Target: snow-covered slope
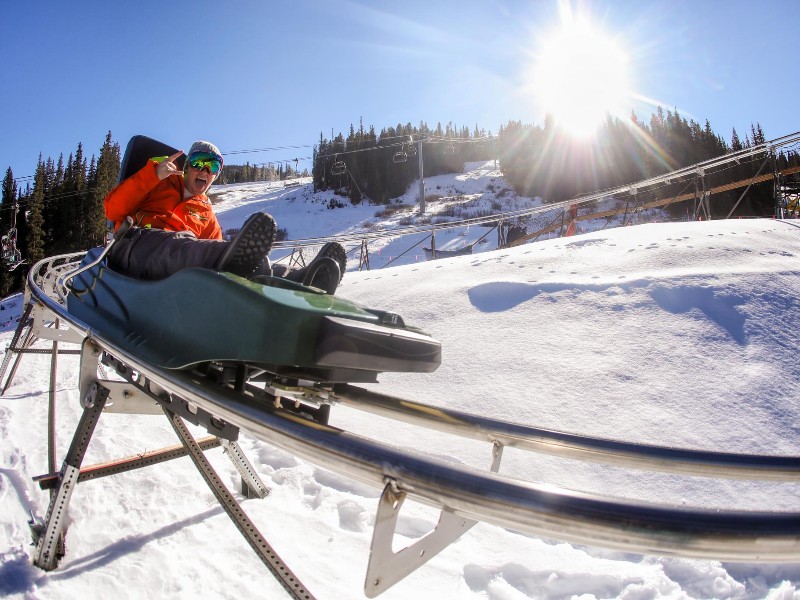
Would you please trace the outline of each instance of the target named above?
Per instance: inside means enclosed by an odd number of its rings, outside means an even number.
[[[429,375],[382,375],[376,389],[428,403],[564,431],[673,446],[777,454],[800,455],[800,364],[797,360],[800,320],[800,226],[791,221],[739,220],[626,227],[430,262],[407,255],[405,264],[359,272],[350,268],[338,293],[352,300],[399,313],[443,342],[443,367]],[[78,485],[71,503],[67,554],[58,570],[46,574],[30,565],[29,513],[44,514],[49,498],[30,478],[47,470],[46,429],[49,356],[26,354],[11,388],[0,401],[0,594],[12,598],[281,598],[283,593],[223,513],[188,459]],[[479,524],[455,544],[380,597],[388,599],[620,598],[626,600],[669,598],[800,598],[799,565],[747,565],[637,555],[571,544]],[[319,599],[361,598],[374,514],[380,490],[334,475],[244,434],[241,444],[272,492],[266,499],[244,501],[245,509],[285,561]],[[645,473],[506,450],[501,471],[570,488],[675,504],[800,511],[800,484],[738,482]],[[254,210],[270,210],[294,238],[327,236],[368,227],[379,207],[324,208],[326,200],[301,187],[268,191],[262,186],[226,188],[217,206],[224,227],[236,227]],[[491,462],[490,446],[403,427],[341,406],[332,412],[332,424],[403,447],[484,468]],[[104,415],[89,448],[86,464],[175,444],[174,434],[164,418]],[[76,357],[63,356],[58,368],[58,444],[63,457],[79,414]],[[429,508],[410,503],[402,508],[398,546],[429,531],[438,516]],[[217,449],[207,453],[233,490],[239,477]],[[464,195],[491,178],[465,176],[440,185],[464,185]],[[381,251],[398,254],[411,244],[397,239],[395,248]],[[5,347],[13,332],[2,333]]]

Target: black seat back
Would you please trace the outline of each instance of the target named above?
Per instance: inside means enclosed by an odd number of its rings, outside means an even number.
[[[118,183],[137,172],[146,164],[149,159],[157,157],[170,156],[179,150],[155,139],[142,135],[136,135],[131,138],[126,148],[122,161],[118,179]],[[185,154],[179,157],[175,162],[176,166],[182,169],[185,159]]]

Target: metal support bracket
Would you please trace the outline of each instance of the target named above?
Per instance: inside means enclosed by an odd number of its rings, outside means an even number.
[[[478,521],[461,517],[448,510],[442,510],[436,527],[422,538],[397,552],[393,551],[392,546],[400,510],[407,494],[399,489],[395,480],[390,479],[384,488],[377,510],[364,588],[365,595],[370,598],[374,598],[416,570],[457,540]],[[502,456],[503,446],[495,442],[493,447],[491,471],[498,472]]]
[[[224,451],[224,452],[230,459],[241,476],[241,492],[246,498],[250,499],[254,498],[263,499],[269,494],[269,490],[260,478],[237,442],[223,439],[219,439]]]
[[[103,385],[107,386],[111,393],[108,404],[108,412],[142,414],[162,414],[161,406],[167,407],[171,411],[177,413],[192,424],[202,426],[211,434],[223,439],[234,441],[238,439],[239,428],[217,418],[210,413],[179,397],[168,393],[163,389],[131,369],[109,354],[103,354],[97,346],[92,352],[92,359],[81,357],[81,380],[96,380],[99,361],[115,370],[126,382],[102,380]]]
[[[369,255],[369,251],[367,241],[365,238],[361,243],[360,252],[359,262],[359,266],[358,270],[361,271],[365,269],[368,271],[370,270]]]
[[[314,596],[305,587],[278,555],[238,504],[221,480],[186,427],[181,417],[164,407],[164,412],[195,465],[220,504],[260,559],[284,588],[293,598],[313,600]]]
[[[32,519],[31,524],[34,534],[36,545],[33,562],[37,566],[47,571],[56,568],[63,553],[63,540],[67,507],[77,482],[82,461],[106,400],[108,390],[94,382],[84,393],[83,402],[85,407],[59,475],[59,482],[53,495],[43,524]]]
[[[61,328],[58,323],[58,319],[53,312],[36,302],[29,300],[26,305],[11,342],[5,354],[0,371],[0,380],[4,377],[11,360],[14,356],[14,362],[10,372],[0,392],[0,396],[4,394],[12,383],[23,354],[31,353],[38,354],[54,354],[54,361],[57,354],[78,354],[80,350],[58,350],[58,341],[69,343],[80,344],[83,340],[83,335],[70,328]],[[39,339],[48,339],[54,342],[53,349],[31,349],[30,346]]]
[[[313,599],[311,595],[275,553],[226,488],[203,453],[203,447],[192,437],[180,415],[171,410],[176,407],[184,408],[188,403],[148,384],[146,379],[118,382],[98,379],[98,369],[103,352],[98,344],[90,338],[85,338],[81,354],[79,384],[83,412],[61,470],[47,487],[55,487],[45,519],[31,517],[30,524],[36,548],[33,559],[35,565],[47,571],[55,569],[64,555],[67,509],[73,492],[81,477],[81,465],[96,426],[113,390],[130,409],[142,404],[147,412],[152,412],[151,405],[156,406],[161,413],[166,415],[179,438],[185,453],[190,456],[217,499],[260,558],[294,598]],[[264,498],[270,492],[236,442],[228,439],[221,439],[224,450],[241,476],[243,494],[249,498]],[[160,454],[156,460],[127,460],[124,465],[107,465],[99,471],[121,471],[151,464],[182,454],[174,451]]]
[[[68,327],[60,327],[57,322],[57,318],[50,310],[39,304],[35,304],[31,313],[32,321],[31,331],[36,338],[68,343],[81,344],[84,338],[82,334]]]
[[[28,348],[33,340],[31,329],[31,323],[30,314],[33,308],[33,303],[29,301],[26,305],[16,329],[10,345],[7,349],[3,358],[2,366],[0,366],[0,380],[4,377],[11,360],[13,354],[17,354],[12,370],[1,390],[0,395],[4,394],[14,377],[21,356],[19,350]],[[20,338],[24,339],[20,346]],[[25,333],[23,337],[23,330]]]
[[[163,414],[162,409],[156,401],[141,389],[129,381],[110,380],[104,377],[101,380],[98,376],[98,370],[102,365],[103,354],[101,349],[91,338],[87,338],[82,349],[79,371],[79,386],[82,390],[96,380],[109,390],[109,394],[104,410],[105,412],[131,414]]]
[[[103,354],[100,348],[88,338],[81,358],[80,371],[80,381],[81,389],[97,379],[97,366],[105,362],[129,381],[113,381],[104,379],[100,382],[109,392],[104,412],[132,414],[164,415],[163,406],[168,406],[171,412],[177,412],[195,424],[202,424],[217,437],[225,452],[241,476],[241,493],[248,498],[265,498],[270,491],[260,478],[236,441],[239,430],[214,418],[204,411],[193,411],[188,403],[167,393],[143,378],[134,377],[131,371],[114,358]]]

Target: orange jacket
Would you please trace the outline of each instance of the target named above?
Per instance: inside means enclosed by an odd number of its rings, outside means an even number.
[[[156,161],[149,161],[144,167],[126,179],[109,192],[104,201],[106,217],[115,222],[115,231],[126,216],[131,216],[136,226],[157,228],[169,231],[190,231],[199,239],[222,239],[222,231],[211,204],[205,193],[183,201],[184,179],[174,175],[159,181],[156,171]]]

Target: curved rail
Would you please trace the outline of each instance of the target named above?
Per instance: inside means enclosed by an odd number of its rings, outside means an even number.
[[[75,317],[45,287],[55,279],[49,272],[60,268],[58,262],[70,262],[75,254],[43,260],[32,269],[28,281],[31,295],[59,318],[159,386],[268,443],[332,471],[379,487],[392,482],[398,490],[420,501],[471,519],[547,537],[643,553],[750,562],[794,562],[800,560],[800,512],[739,511],[690,508],[618,499],[510,478],[409,452],[330,426],[310,422],[288,412],[274,412],[257,399],[213,384],[189,372],[163,369],[142,362],[125,349],[114,345]],[[343,403],[423,426],[492,443],[613,464],[696,475],[800,481],[800,457],[743,455],[657,447],[594,439],[533,428],[404,401],[347,386],[337,393]]]
[[[404,399],[371,392],[355,386],[349,385],[337,394],[342,404],[378,415],[475,440],[567,458],[629,468],[693,476],[746,480],[800,482],[800,456],[759,455],[696,450],[631,443],[617,440],[588,437],[512,423],[447,409],[436,408]]]

